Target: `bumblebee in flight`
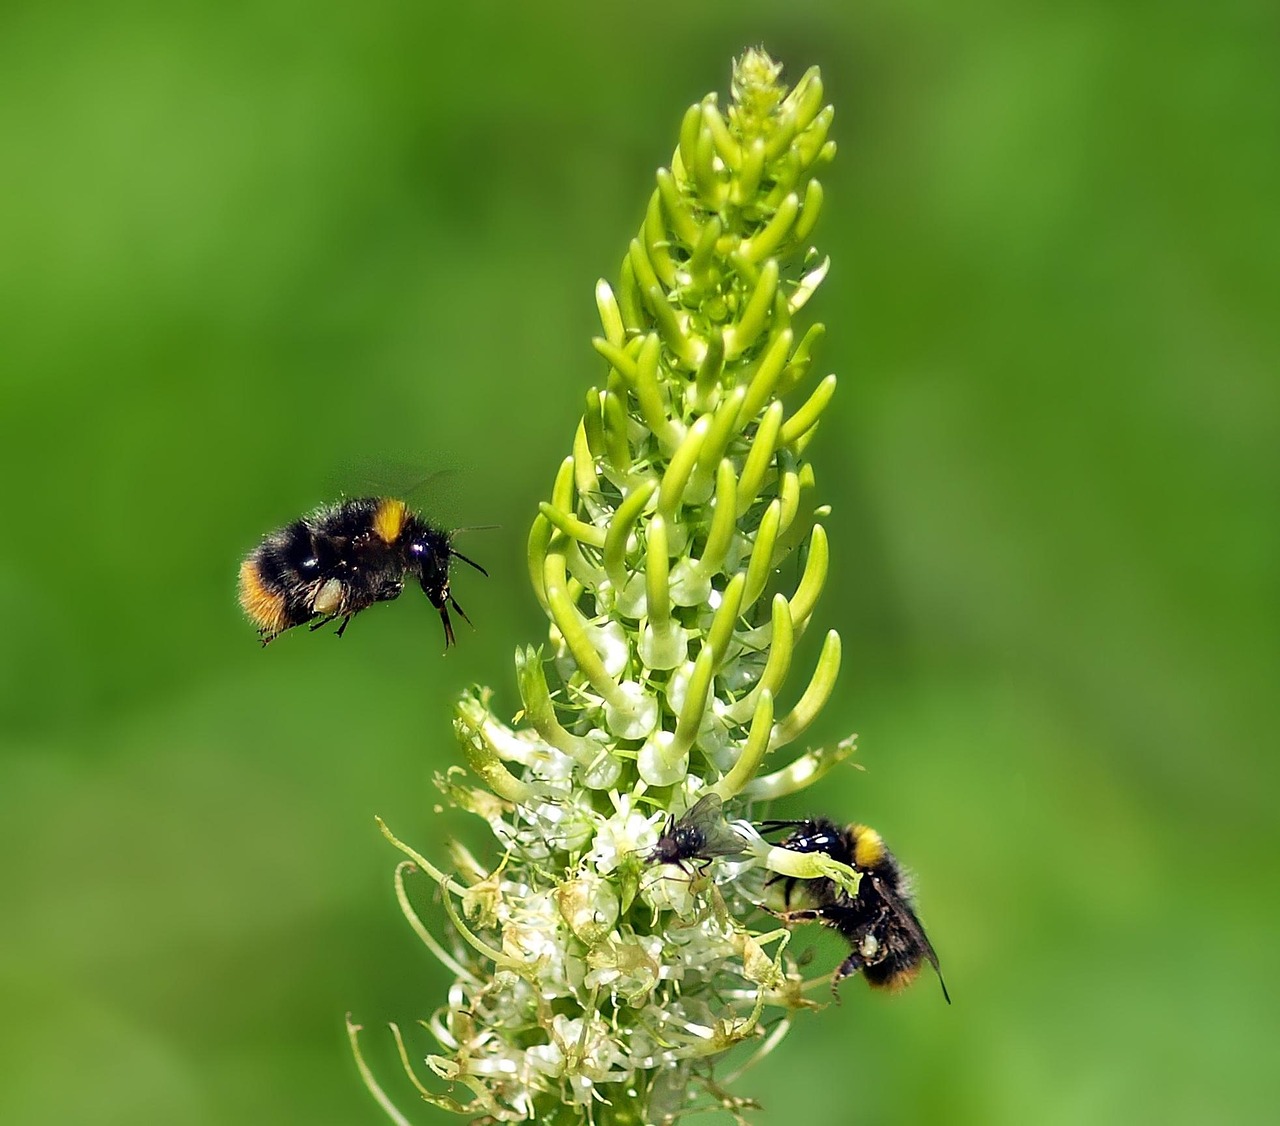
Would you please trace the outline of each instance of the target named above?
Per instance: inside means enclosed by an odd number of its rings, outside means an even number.
[[[337,633],[340,637],[353,616],[377,602],[395,600],[402,592],[407,578],[416,581],[441,616],[447,648],[456,642],[448,610],[450,606],[466,621],[471,621],[450,592],[450,563],[456,557],[487,576],[483,567],[453,549],[450,533],[431,525],[399,499],[368,497],[322,507],[266,537],[242,562],[239,574],[239,602],[256,626],[264,646],[285,630],[310,622],[312,631],[341,617]]]
[[[701,798],[679,818],[669,817],[654,848],[645,858],[650,864],[673,864],[688,872],[685,862],[699,864],[704,868],[714,858],[744,855],[744,842],[726,822],[723,815],[721,798],[716,793],[708,793]]]
[[[926,960],[937,973],[946,1002],[951,1003],[937,956],[916,914],[906,875],[877,832],[857,823],[844,828],[824,818],[793,821],[766,821],[761,824],[762,831],[793,830],[779,845],[797,852],[820,852],[852,868],[861,875],[856,896],[852,896],[829,878],[802,880],[790,877],[775,877],[773,881],[784,880],[783,900],[787,910],[777,913],[786,922],[815,920],[837,931],[850,944],[851,952],[834,973],[831,990],[836,994],[841,980],[860,972],[871,987],[896,992],[912,983]],[[791,911],[792,897],[801,888],[801,908]]]

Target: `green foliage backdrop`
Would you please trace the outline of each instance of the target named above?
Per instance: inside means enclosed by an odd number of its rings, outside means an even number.
[[[830,327],[820,365],[841,375],[839,396],[812,450],[828,497],[835,575],[818,614],[845,638],[843,688],[813,740],[860,732],[860,764],[826,786],[830,814],[874,823],[918,873],[922,905],[956,1002],[947,1010],[930,981],[899,999],[873,998],[855,981],[754,1074],[760,1122],[1019,1123],[1260,1121],[1276,1104],[1276,641],[1280,106],[1271,5],[930,3],[619,5],[316,5],[259,0],[246,4],[9,4],[0,16],[0,460],[7,484],[0,563],[0,831],[6,902],[0,927],[0,1121],[28,1124],[378,1122],[346,1053],[344,1011],[366,1024],[370,1055],[393,1084],[383,1022],[429,1016],[445,982],[398,917],[377,812],[405,838],[429,841],[463,822],[434,812],[430,774],[456,761],[447,704],[467,682],[490,682],[515,710],[511,651],[544,631],[524,574],[522,539],[602,365],[591,349],[594,279],[613,275],[687,104],[726,82],[733,54],[761,41],[796,75],[817,62],[838,115],[821,240],[835,263],[815,312]],[[262,652],[233,604],[236,560],[263,532],[333,494],[367,463],[453,470],[433,490],[445,523],[502,525],[466,540],[494,577],[459,576],[459,595],[479,628],[443,659],[438,619],[421,597],[363,615],[345,636],[289,636]],[[810,935],[820,960],[836,957],[828,935]]]

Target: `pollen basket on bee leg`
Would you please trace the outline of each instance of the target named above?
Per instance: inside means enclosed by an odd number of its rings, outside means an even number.
[[[344,593],[342,581],[336,579],[328,579],[319,586],[312,603],[312,608],[317,615],[330,616],[337,613],[343,602]]]

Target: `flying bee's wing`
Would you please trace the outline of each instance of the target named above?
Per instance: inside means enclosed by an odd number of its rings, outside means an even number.
[[[920,945],[938,977],[945,1000],[950,1004],[951,1000],[941,971],[938,957],[921,924],[914,911],[907,902],[880,877],[863,872],[863,879],[870,878],[876,891],[904,928]]]

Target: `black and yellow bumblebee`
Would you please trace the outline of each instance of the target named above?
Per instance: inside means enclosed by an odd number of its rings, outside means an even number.
[[[797,852],[821,852],[850,867],[860,875],[857,894],[853,896],[827,877],[805,880],[774,875],[771,884],[782,880],[785,910],[774,912],[786,922],[815,920],[837,931],[849,943],[852,950],[833,975],[832,990],[836,994],[841,980],[860,972],[871,987],[895,992],[914,982],[925,960],[936,971],[947,1003],[950,999],[936,954],[916,914],[907,875],[876,831],[858,823],[843,827],[825,818],[764,821],[759,828],[765,832],[788,828],[792,831],[779,845]],[[793,896],[800,901],[800,909],[790,910]]]
[[[266,537],[242,562],[239,573],[239,601],[256,627],[264,646],[287,629],[310,623],[313,630],[341,617],[337,633],[340,637],[353,616],[378,602],[394,600],[402,593],[407,578],[415,580],[442,617],[447,648],[456,642],[449,614],[450,605],[465,621],[471,621],[450,592],[450,564],[456,557],[487,576],[485,569],[453,548],[450,534],[411,511],[405,501],[386,497],[364,497],[321,507]]]

